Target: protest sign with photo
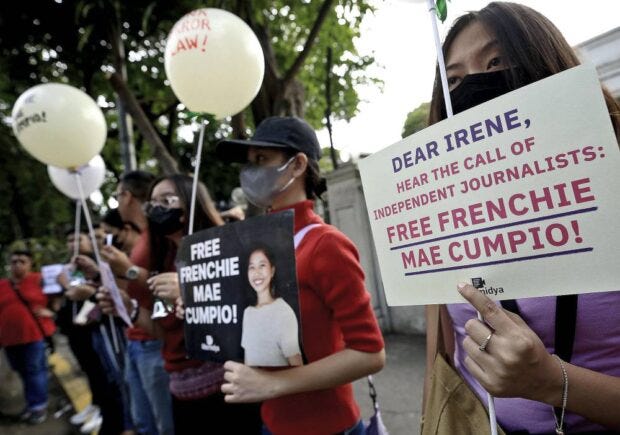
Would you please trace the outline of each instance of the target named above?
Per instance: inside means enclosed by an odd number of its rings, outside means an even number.
[[[620,184],[617,176],[620,154],[595,69],[588,66],[579,66],[504,95],[432,126],[362,160],[359,164],[370,221],[387,299],[389,305],[407,305],[463,302],[456,290],[457,283],[479,278],[482,292],[496,299],[503,299],[616,290],[620,281],[620,270],[616,264],[617,247],[620,242],[620,232],[616,230]]]
[[[185,309],[185,336],[189,357],[219,362],[237,360],[252,366],[284,366],[301,364],[301,336],[298,295],[293,237],[293,211],[284,211],[198,232],[184,238],[178,251],[176,263]]]

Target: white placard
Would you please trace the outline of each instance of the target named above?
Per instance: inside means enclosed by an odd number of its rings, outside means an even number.
[[[64,264],[53,264],[49,265],[41,266],[41,274],[43,282],[43,293],[48,294],[54,294],[62,292],[62,288],[57,280],[59,275],[63,272]]]
[[[130,317],[122,300],[122,297],[119,289],[116,283],[114,275],[108,263],[102,261],[100,264],[100,270],[102,285],[108,290],[113,301],[118,315],[130,328],[132,324]]]
[[[617,228],[620,155],[595,69],[589,66],[579,66],[507,94],[434,125],[360,161],[359,166],[388,305],[407,305],[464,302],[455,289],[458,283],[481,277],[485,282],[482,292],[496,299],[503,299],[615,290],[620,288],[620,270],[617,266],[617,247],[620,242],[620,232]]]

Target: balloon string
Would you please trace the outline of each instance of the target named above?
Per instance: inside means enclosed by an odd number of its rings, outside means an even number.
[[[487,402],[489,414],[489,422],[491,431],[491,435],[498,435],[497,428],[496,414],[495,410],[494,401],[494,397],[488,392],[486,392],[487,396]],[[483,318],[480,312],[477,312],[477,316],[479,321],[484,322]]]
[[[81,207],[79,199],[76,203],[74,233],[73,259],[79,255],[80,235],[81,211]]]
[[[81,175],[78,171],[74,173],[82,207],[87,225],[89,232],[90,237],[97,263],[100,265],[101,259],[98,247],[90,214],[86,201],[81,180]]]
[[[433,32],[437,56],[438,63],[442,86],[442,89],[447,116],[452,118],[453,112],[447,80],[446,68],[437,25],[436,7],[433,0],[427,0]]]
[[[190,212],[188,234],[189,235],[193,234],[195,211],[199,172],[200,169],[201,157],[204,139],[205,128],[208,121],[204,118],[201,123],[199,139],[196,153],[195,164],[195,168],[193,181],[192,188],[192,193],[190,205]]]
[[[86,222],[88,227],[90,239],[99,269],[103,270],[101,265],[102,261],[96,239],[89,210],[86,201],[81,180],[81,174],[76,171],[74,173],[80,199]],[[108,316],[114,344],[114,349],[118,354],[119,348],[118,339],[114,322],[113,315]],[[108,339],[105,336],[104,339]]]
[[[437,25],[437,20],[436,7],[433,0],[427,0],[428,7],[431,21],[437,56],[438,64],[442,85],[442,89],[447,116],[449,118],[453,116],[453,111],[450,96],[445,63]],[[489,422],[491,435],[497,435],[497,425],[494,402],[493,396],[487,391],[487,401],[489,413]],[[478,311],[478,320],[483,321],[481,314]]]

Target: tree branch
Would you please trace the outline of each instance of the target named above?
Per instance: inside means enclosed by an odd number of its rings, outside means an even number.
[[[174,98],[174,102],[170,104],[164,109],[158,113],[152,113],[149,115],[147,115],[152,122],[156,120],[161,116],[170,113],[172,109],[175,109],[177,105],[178,105],[180,101],[176,98]]]
[[[306,41],[303,49],[285,74],[282,81],[285,88],[290,81],[294,78],[299,71],[307,57],[325,20],[332,4],[332,0],[325,0],[320,9],[319,12]]]
[[[233,130],[232,135],[233,139],[243,139],[243,140],[247,139],[246,131],[245,116],[243,111],[231,117],[231,126]]]
[[[142,109],[131,91],[118,73],[119,72],[115,72],[109,75],[108,80],[115,91],[124,103],[127,110],[131,115],[141,133],[150,145],[154,157],[157,159],[164,174],[172,174],[178,172],[178,162],[170,155],[156,130]]]

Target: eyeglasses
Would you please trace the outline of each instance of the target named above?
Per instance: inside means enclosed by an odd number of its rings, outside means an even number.
[[[122,196],[127,192],[129,192],[126,190],[122,190],[119,192],[113,192],[111,195],[111,197],[118,201],[118,199]]]
[[[161,206],[165,208],[172,208],[177,207],[180,203],[180,198],[175,195],[169,195],[158,198],[154,198],[144,204],[145,212],[156,206]]]

